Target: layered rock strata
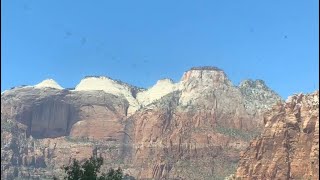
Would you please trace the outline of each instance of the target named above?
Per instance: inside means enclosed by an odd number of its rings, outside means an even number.
[[[273,107],[272,110],[265,114],[264,122],[265,126],[263,132],[260,137],[252,141],[247,149],[242,153],[240,162],[235,175],[236,179],[307,179],[319,179],[319,91],[314,93],[305,95],[301,94],[290,96],[285,103],[280,103]]]
[[[44,179],[63,174],[60,166],[69,163],[70,158],[76,158],[82,160],[93,155],[103,156],[106,160],[103,170],[112,167],[121,166],[126,172],[140,179],[209,179],[213,177],[221,179],[235,171],[236,165],[239,159],[238,153],[247,147],[251,139],[258,134],[263,126],[262,113],[282,99],[261,81],[246,81],[239,86],[234,86],[221,69],[210,67],[198,67],[185,72],[180,81],[176,83],[167,79],[158,81],[156,85],[147,90],[139,88],[105,77],[86,77],[74,90],[62,89],[54,83],[41,83],[45,86],[35,87],[31,86],[15,88],[1,94],[1,124],[5,128],[1,128],[1,173],[2,178],[11,179],[15,177],[39,179]]]

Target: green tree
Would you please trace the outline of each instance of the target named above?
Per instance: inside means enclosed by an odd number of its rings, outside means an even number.
[[[101,157],[98,158],[92,157],[90,159],[81,164],[78,160],[74,159],[72,163],[68,166],[63,166],[64,170],[67,175],[65,178],[67,180],[121,180],[128,177],[128,175],[124,176],[121,167],[116,170],[110,168],[106,174],[104,173],[99,177],[98,178],[98,174],[103,163],[103,158]]]
[[[74,159],[73,160],[73,161],[71,165],[69,166],[64,166],[64,169],[67,175],[67,177],[65,177],[65,179],[70,180],[80,180],[83,175],[83,169],[82,169],[80,164],[78,160]]]
[[[104,174],[103,172],[102,176],[98,179],[101,180],[122,180],[123,178],[123,173],[121,169],[122,168],[117,168],[119,169],[115,170],[111,168],[110,168],[107,174]]]

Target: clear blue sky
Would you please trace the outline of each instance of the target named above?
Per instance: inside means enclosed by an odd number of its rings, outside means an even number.
[[[255,79],[262,79],[273,89],[285,98],[292,93],[301,92],[312,92],[319,87],[319,18],[318,0],[312,0],[196,0],[192,1],[184,0],[141,1],[137,0],[98,0],[92,1],[70,0],[1,0],[1,14],[1,91],[22,84],[34,85],[47,78],[54,78],[62,87],[75,87],[85,75],[106,75],[140,87],[150,87],[160,78],[168,77],[176,81],[180,80],[183,72],[193,66],[211,65],[216,66],[224,70],[236,86],[240,81],[248,78]]]

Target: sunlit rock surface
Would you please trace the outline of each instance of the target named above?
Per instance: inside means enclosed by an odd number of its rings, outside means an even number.
[[[238,179],[289,179],[319,179],[319,90],[311,94],[300,94],[289,97],[285,103],[280,103],[275,106],[265,114],[264,122],[265,126],[261,136],[251,142],[249,147],[244,151],[242,152],[241,159],[238,166],[235,177]]]
[[[159,80],[155,85],[148,89],[139,88],[105,77],[88,77],[84,79],[72,90],[53,88],[18,87],[1,94],[1,159],[1,177],[7,179],[13,179],[14,177],[39,179],[52,178],[53,175],[62,176],[61,166],[70,162],[70,158],[84,159],[96,154],[105,158],[105,163],[102,170],[106,171],[110,167],[122,167],[125,172],[139,179],[151,178],[156,179],[207,179],[213,177],[221,179],[235,172],[239,157],[239,152],[247,148],[251,139],[260,133],[264,125],[262,114],[274,104],[281,101],[280,97],[261,82],[245,83],[235,87],[222,70],[214,67],[196,67],[185,72],[179,82],[174,82],[168,79]]]

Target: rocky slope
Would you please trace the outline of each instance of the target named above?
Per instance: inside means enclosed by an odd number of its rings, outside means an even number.
[[[245,96],[238,87],[233,86],[223,71],[215,69],[193,69],[186,72],[179,83],[179,89],[169,94],[158,101],[136,112],[132,117],[134,126],[132,134],[136,148],[136,152],[133,157],[134,164],[141,168],[137,177],[144,178],[148,178],[152,177],[158,179],[163,178],[168,179],[172,178],[193,179],[209,179],[213,177],[222,178],[234,170],[235,165],[238,160],[238,153],[247,146],[250,139],[259,132],[262,122],[259,112],[269,106],[253,109],[245,108],[252,106],[250,99],[258,99],[251,94]],[[262,95],[261,87],[255,87],[250,86],[241,88],[254,91],[254,89]],[[274,104],[279,98],[274,94],[273,98]]]
[[[122,121],[126,118],[129,105],[128,101],[123,97],[105,93],[104,91],[75,91],[61,90],[48,87],[42,88],[25,87],[13,89],[2,94],[1,101],[1,123],[2,127],[1,132],[2,178],[11,179],[10,177],[17,176],[26,178],[29,177],[43,179],[47,176],[52,177],[52,173],[61,174],[60,168],[62,164],[68,164],[70,157],[81,158],[87,158],[91,156],[98,145],[102,144],[106,147],[111,146],[116,146],[116,141],[121,142],[124,138],[125,134],[122,130],[125,126]]]
[[[233,172],[239,159],[238,154],[248,146],[251,138],[258,134],[263,125],[262,113],[282,99],[260,80],[256,81],[249,80],[245,81],[238,86],[234,86],[222,70],[212,67],[193,68],[185,73],[179,82],[175,83],[167,79],[158,81],[156,85],[149,89],[138,88],[106,77],[88,77],[82,80],[74,90],[64,89],[52,80],[46,81],[34,86],[21,87],[6,91],[1,94],[1,154],[1,178],[12,179],[16,177],[39,179],[49,178],[55,175],[62,175],[61,166],[69,163],[70,158],[84,159],[94,154],[103,156],[106,160],[105,168],[112,166],[120,166],[128,173],[140,179],[152,178],[157,179],[209,179],[213,177],[220,179]]]
[[[265,126],[262,135],[250,143],[250,145],[242,154],[236,174],[236,179],[302,179],[309,180],[319,179],[319,91],[306,95],[300,94],[289,97],[285,103],[280,103],[273,107],[274,108],[265,114],[264,122]]]

